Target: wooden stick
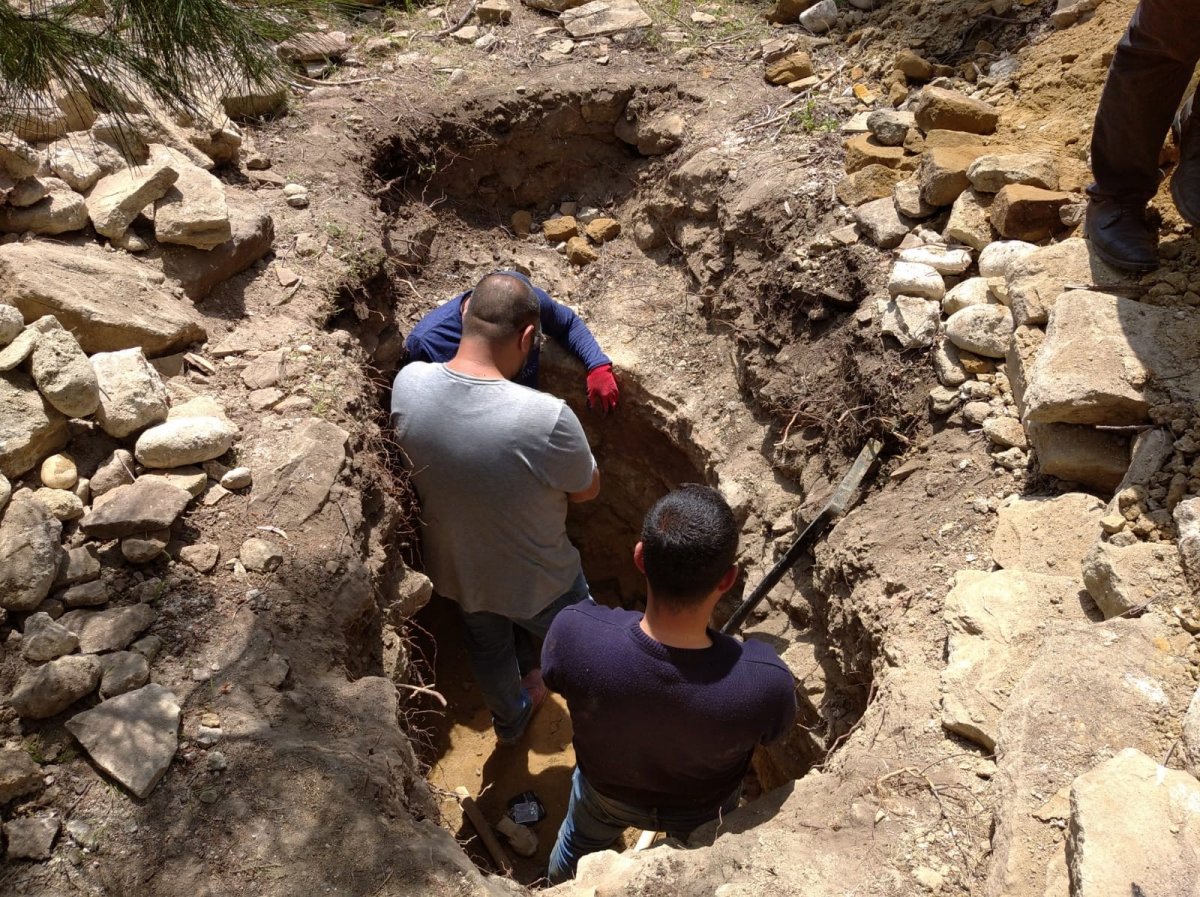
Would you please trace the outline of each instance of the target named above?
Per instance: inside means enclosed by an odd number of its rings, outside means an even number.
[[[503,875],[512,876],[512,864],[503,848],[497,839],[492,829],[471,797],[463,797],[460,802],[464,813],[475,829],[488,852]]]

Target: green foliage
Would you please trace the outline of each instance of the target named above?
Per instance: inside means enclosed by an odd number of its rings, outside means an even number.
[[[168,108],[195,110],[197,98],[223,86],[271,86],[284,76],[274,45],[305,29],[315,14],[344,11],[359,5],[341,0],[110,0],[106,5],[90,0],[32,0],[24,11],[3,0],[0,4],[0,126],[46,103],[41,97],[54,80],[68,96],[85,92],[97,106],[119,115],[128,112],[130,88],[135,85]]]
[[[803,107],[791,112],[786,123],[785,130],[798,131],[806,133],[824,133],[836,130],[839,125],[838,120],[819,112],[816,100],[808,100]]]

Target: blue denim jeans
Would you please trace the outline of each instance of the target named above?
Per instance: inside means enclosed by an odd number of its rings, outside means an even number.
[[[462,612],[468,661],[485,703],[491,712],[497,737],[506,742],[515,741],[523,734],[532,713],[532,701],[520,681],[523,675],[540,664],[529,635],[544,638],[555,616],[564,608],[590,597],[587,581],[581,571],[568,590],[532,619],[513,619],[491,612]]]
[[[590,785],[577,767],[574,771],[569,805],[549,861],[548,878],[551,884],[558,884],[574,877],[579,860],[584,856],[611,847],[626,829],[633,827],[650,831],[663,832],[682,841],[697,827],[736,808],[741,789],[737,788],[719,808],[702,810],[658,809],[637,806],[604,797]]]

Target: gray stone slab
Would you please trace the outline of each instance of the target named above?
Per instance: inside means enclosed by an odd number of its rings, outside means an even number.
[[[65,724],[98,766],[140,798],[147,797],[164,775],[177,751],[180,707],[174,694],[162,686],[152,683],[134,691],[109,699],[92,709],[76,715]]]

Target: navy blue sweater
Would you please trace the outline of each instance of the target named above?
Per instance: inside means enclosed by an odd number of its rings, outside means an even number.
[[[428,313],[413,329],[406,341],[408,360],[436,363],[446,362],[454,357],[462,336],[462,304],[472,291],[465,291]],[[602,350],[582,319],[566,306],[556,302],[543,290],[533,285],[540,304],[541,329],[544,333],[557,341],[581,360],[588,371],[611,362]],[[536,350],[530,354],[526,367],[514,381],[536,389],[540,353]]]
[[[673,649],[654,640],[640,628],[641,613],[599,606],[589,600],[562,610],[551,626],[542,650],[542,673],[547,686],[566,697],[572,722],[577,763],[588,782],[602,795],[647,809],[716,809],[738,787],[747,770],[754,746],[775,740],[790,731],[796,712],[793,676],[770,647],[758,641],[743,642],[711,630],[712,647],[704,649]]]

